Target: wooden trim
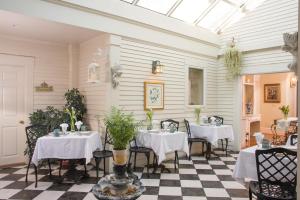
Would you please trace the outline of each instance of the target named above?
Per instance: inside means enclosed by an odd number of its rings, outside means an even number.
[[[146,94],[147,88],[147,84],[155,84],[162,85],[163,91],[162,98],[163,96],[162,108],[151,108],[154,110],[164,110],[165,89],[164,82],[156,81],[145,81],[144,84],[144,110],[148,110],[149,108],[146,107],[147,103]]]
[[[276,83],[278,84],[264,84],[264,103],[280,103],[281,101],[281,90],[280,83]],[[276,86],[280,88],[279,89],[278,93],[279,99],[277,100],[267,100],[266,95],[266,91],[267,87],[271,87],[274,86],[272,87]]]

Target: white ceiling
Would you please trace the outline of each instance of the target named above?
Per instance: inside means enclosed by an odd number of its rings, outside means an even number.
[[[22,37],[22,38],[38,40],[58,43],[69,44],[73,44],[82,42],[94,37],[102,33],[102,32],[86,29],[64,24],[54,22],[35,18],[22,15],[10,12],[0,10],[0,35],[7,35],[15,37]]]

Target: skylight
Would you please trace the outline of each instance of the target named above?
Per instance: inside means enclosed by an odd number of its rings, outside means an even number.
[[[210,4],[210,1],[208,0],[183,0],[171,15],[172,17],[177,18],[186,22],[191,23],[195,22],[200,15],[207,9]]]
[[[239,20],[248,12],[254,9],[266,0],[120,0],[129,3],[132,5],[138,6],[157,12],[169,17],[176,18],[185,22],[205,28],[217,33],[217,32],[221,31]]]
[[[223,1],[219,1],[216,6],[202,19],[198,25],[211,30],[216,31],[217,27],[218,27],[224,23],[224,22],[236,8],[231,5],[230,4]]]
[[[137,4],[139,6],[155,11],[163,14],[167,14],[167,13],[175,3],[178,0],[139,0]]]

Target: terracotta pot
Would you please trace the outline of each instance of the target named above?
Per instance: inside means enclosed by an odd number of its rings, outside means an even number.
[[[126,165],[127,161],[127,150],[125,149],[123,150],[113,150],[113,154],[114,164],[117,165]]]

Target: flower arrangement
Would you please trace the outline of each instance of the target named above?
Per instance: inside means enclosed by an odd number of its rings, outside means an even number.
[[[284,115],[284,119],[287,119],[288,115],[290,108],[289,110],[289,105],[284,105],[280,107],[279,108],[283,114]]]
[[[194,114],[195,112],[196,122],[198,124],[200,124],[200,117],[201,111],[202,111],[200,107],[196,108],[195,107]]]
[[[71,110],[67,108],[65,110],[68,115],[69,115],[70,119],[70,127],[72,132],[76,131],[75,130],[75,121],[77,121],[76,112],[74,107],[71,107]]]
[[[152,129],[153,113],[152,107],[150,110],[149,108],[146,112],[146,120],[148,123],[147,129],[150,130]]]

